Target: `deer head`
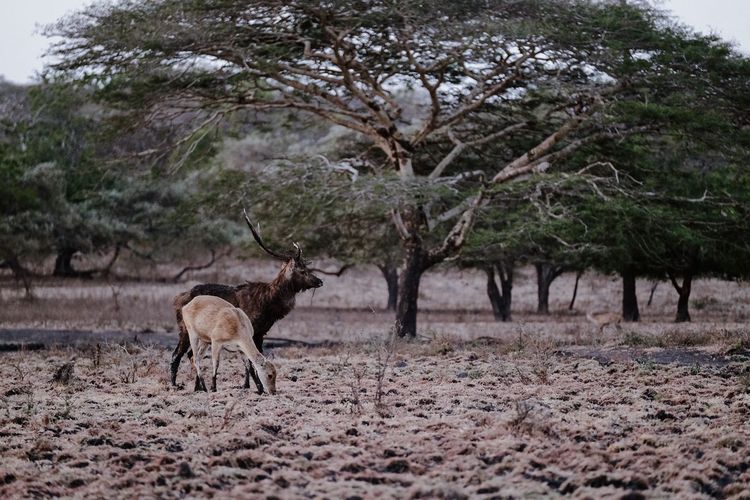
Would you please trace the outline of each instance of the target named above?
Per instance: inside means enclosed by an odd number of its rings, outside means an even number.
[[[276,379],[277,375],[275,366],[267,359],[261,356],[258,363],[255,365],[258,375],[265,390],[271,395],[276,394]]]
[[[246,210],[243,209],[244,216],[255,240],[264,251],[275,258],[287,262],[282,269],[283,274],[295,290],[302,291],[314,288],[320,288],[323,284],[322,280],[315,276],[308,267],[309,262],[303,259],[301,247],[295,241],[293,244],[295,251],[288,253],[282,253],[274,251],[267,247],[249,219]]]

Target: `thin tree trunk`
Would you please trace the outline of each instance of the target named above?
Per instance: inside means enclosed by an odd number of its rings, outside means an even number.
[[[652,284],[649,297],[647,304],[649,308],[652,304],[654,294],[659,283],[658,281],[657,281]]]
[[[622,313],[623,321],[630,322],[638,322],[640,319],[640,315],[638,307],[636,291],[636,274],[630,270],[626,270],[621,273],[623,282]]]
[[[495,280],[495,271],[494,266],[490,266],[483,269],[487,276],[487,294],[491,304],[494,318],[499,321],[503,319],[504,303],[502,296]]]
[[[563,273],[563,268],[546,262],[536,262],[535,266],[537,273],[537,289],[538,301],[537,312],[540,314],[549,314],[549,290],[552,282]]]
[[[487,276],[487,292],[493,311],[494,318],[499,321],[507,322],[511,320],[512,291],[513,271],[513,265],[500,262],[487,267],[483,268]],[[498,288],[495,276],[500,280],[500,287]]]
[[[401,274],[401,280],[398,286],[398,302],[396,312],[396,332],[401,337],[416,337],[418,298],[421,276],[425,269],[425,253],[419,240],[413,239],[406,243],[406,249],[403,268]]]
[[[513,278],[513,263],[498,263],[496,266],[498,272],[498,276],[500,280],[501,288],[503,299],[503,309],[502,320],[508,322],[512,320],[511,313]]]
[[[683,282],[681,286],[677,281],[676,278],[673,274],[669,273],[668,276],[679,296],[676,315],[675,322],[690,322],[691,318],[689,312],[689,300],[691,292],[692,280],[693,276],[691,272],[686,272],[683,277]]]
[[[579,281],[584,271],[577,271],[576,276],[574,288],[571,300],[568,308],[569,310],[573,310],[577,295]]]
[[[8,267],[11,271],[17,284],[22,282],[25,293],[25,298],[29,300],[33,299],[31,284],[30,273],[21,264],[17,256],[15,255],[11,255],[2,262],[2,267]]]
[[[398,284],[398,270],[395,266],[389,264],[377,265],[386,281],[388,293],[388,296],[386,309],[394,312],[397,310],[399,285]]]
[[[53,271],[53,276],[64,277],[69,277],[78,276],[72,265],[72,259],[77,250],[70,248],[62,248],[58,250]]]

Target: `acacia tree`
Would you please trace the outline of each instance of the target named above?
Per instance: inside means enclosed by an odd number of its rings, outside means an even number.
[[[659,14],[646,7],[606,2],[557,0],[429,1],[423,2],[308,0],[200,1],[130,1],[94,6],[55,25],[48,32],[63,38],[54,52],[62,59],[55,69],[73,72],[87,82],[95,81],[105,95],[119,100],[132,118],[161,118],[182,109],[197,121],[194,137],[202,137],[204,129],[237,110],[298,109],[359,133],[370,146],[358,157],[364,161],[363,173],[377,177],[396,177],[402,184],[458,182],[472,178],[498,185],[534,173],[544,173],[585,145],[643,130],[638,123],[611,121],[608,110],[626,100],[645,101],[641,89],[655,73],[673,71],[655,52],[651,58],[632,58],[637,51],[652,48],[673,36]],[[485,199],[486,188],[473,184],[460,190],[463,200],[454,206],[426,204],[417,197],[391,209],[403,256],[396,323],[401,335],[415,336],[418,291],[422,273],[460,251]],[[476,162],[488,146],[498,146],[492,154]]]

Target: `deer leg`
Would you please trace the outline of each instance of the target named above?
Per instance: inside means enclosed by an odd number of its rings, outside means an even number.
[[[259,394],[263,394],[264,390],[261,382],[253,365],[249,360],[245,359],[245,379],[244,383],[243,388],[248,389],[250,388],[250,379],[251,377],[256,386],[257,392]]]
[[[254,383],[255,383],[258,394],[264,394],[264,389],[262,384],[252,363],[247,360],[245,362],[245,379],[244,383],[243,388],[248,389],[250,388],[250,378],[252,377]],[[253,341],[258,351],[261,353],[263,352],[262,347],[262,343],[263,339],[262,336],[254,336]]]
[[[178,344],[173,353],[170,367],[171,383],[172,386],[176,386],[176,381],[178,369],[183,355],[190,350],[190,344],[189,335],[181,329]],[[192,359],[192,350],[189,355],[189,358]]]
[[[200,372],[200,361],[201,357],[197,339],[191,337],[190,342],[191,348],[194,354],[192,361],[194,367],[196,372],[196,377],[194,391],[197,392],[202,391],[206,391],[206,387]]]
[[[220,354],[222,347],[219,342],[213,341],[212,344],[212,380],[211,391],[216,393],[217,387],[217,377],[219,364],[219,360]]]

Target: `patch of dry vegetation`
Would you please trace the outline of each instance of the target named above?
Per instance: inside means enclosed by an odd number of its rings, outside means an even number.
[[[280,496],[459,498],[482,496],[556,496],[568,494],[592,498],[631,496],[681,497],[750,495],[750,398],[745,364],[730,364],[721,368],[629,363],[601,364],[595,361],[561,357],[548,342],[526,339],[522,350],[514,340],[453,341],[444,335],[426,343],[402,344],[373,342],[315,349],[292,347],[272,352],[279,371],[279,394],[272,398],[241,389],[242,369],[239,358],[227,356],[220,373],[220,392],[207,394],[168,387],[168,351],[141,347],[102,346],[85,351],[66,350],[5,353],[0,356],[0,496],[147,496]],[[191,376],[186,364],[178,377],[190,389]]]

